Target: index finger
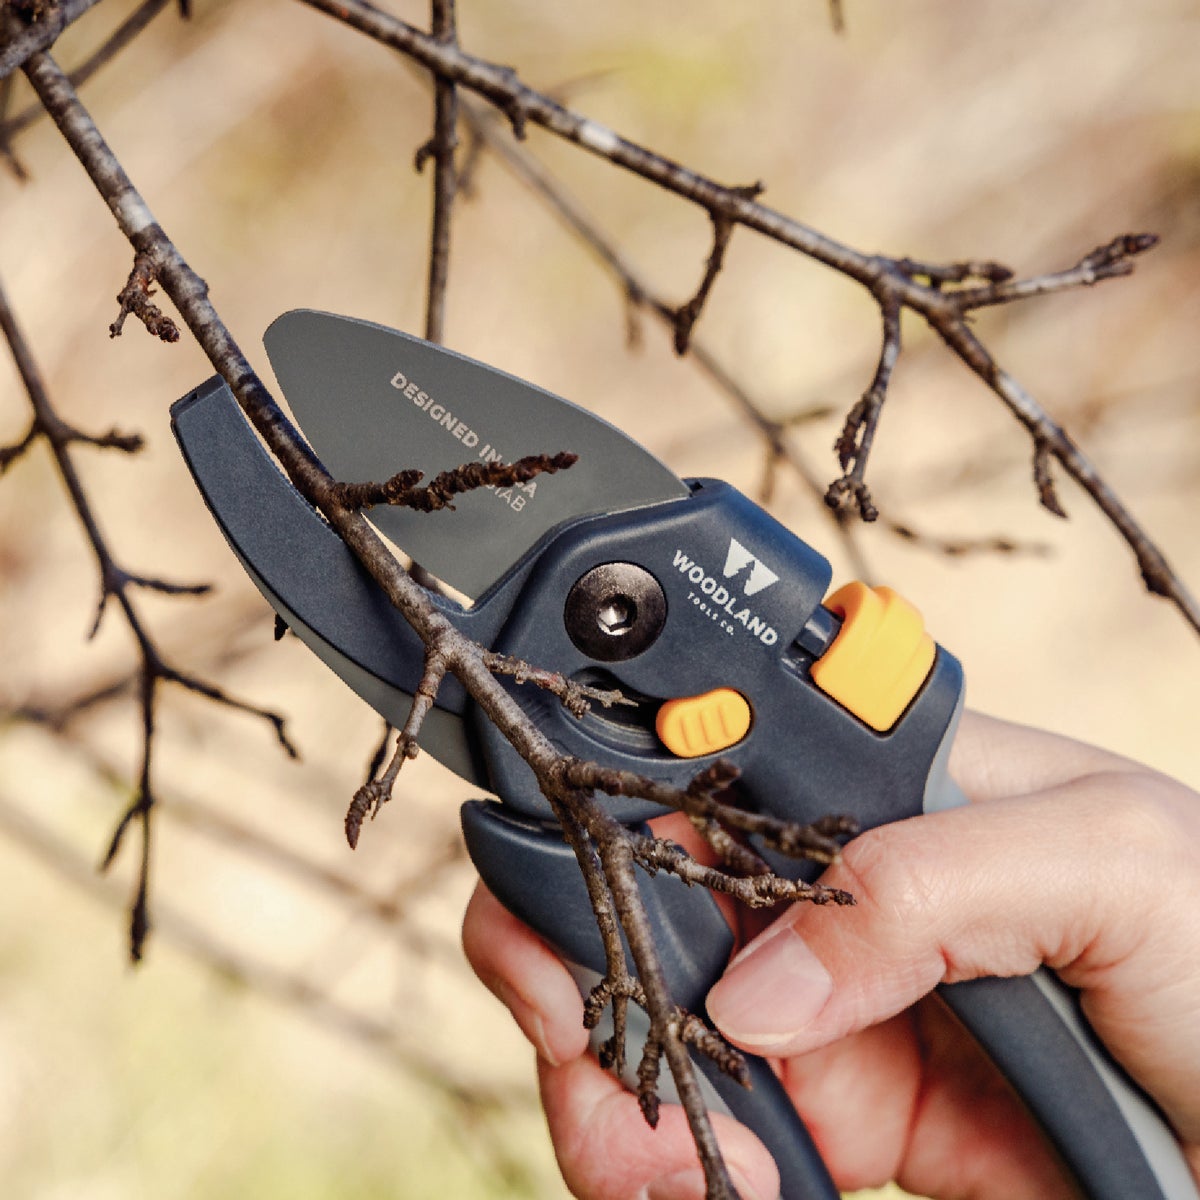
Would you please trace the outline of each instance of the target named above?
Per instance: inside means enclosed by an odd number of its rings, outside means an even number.
[[[1130,760],[1068,737],[968,710],[963,712],[959,729],[950,756],[950,774],[972,801],[999,799],[1052,789],[1090,774],[1130,767]]]

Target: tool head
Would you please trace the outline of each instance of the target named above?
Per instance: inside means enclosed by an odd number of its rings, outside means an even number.
[[[381,482],[403,469],[420,468],[427,483],[436,473],[473,462],[513,461],[530,454],[572,451],[579,459],[568,472],[537,477],[524,486],[482,489],[456,497],[454,509],[424,514],[403,508],[376,507],[366,514],[385,535],[431,573],[473,599],[477,599],[555,527],[572,518],[628,509],[686,496],[688,488],[656,458],[622,432],[586,410],[519,379],[438,346],[382,326],[311,310],[296,310],[278,317],[263,337],[276,377],[302,431],[330,473],[341,482]]]
[[[596,705],[581,719],[529,683],[506,682],[515,700],[562,751],[681,786],[720,756],[737,765],[746,804],[804,822],[837,807],[871,825],[920,812],[930,768],[961,693],[961,672],[944,652],[914,675],[893,729],[869,725],[830,687],[819,687],[811,667],[837,633],[837,621],[822,605],[831,578],[828,561],[741,494],[721,481],[682,482],[622,432],[563,399],[439,347],[365,322],[299,310],[274,322],[266,338],[278,375],[319,457],[345,482],[378,481],[415,466],[430,476],[506,439],[514,458],[532,449],[577,451],[579,464],[521,493],[516,488],[459,496],[457,511],[426,513],[378,506],[368,516],[430,571],[476,599],[469,608],[432,597],[454,626],[481,644],[580,683],[619,690],[634,703],[609,709]],[[174,406],[175,430],[206,500],[251,577],[288,624],[350,687],[394,723],[402,723],[421,678],[425,648],[348,550],[268,459],[222,381],[214,379]],[[489,788],[514,808],[542,819],[551,815],[529,768],[491,723],[475,712],[455,680],[447,680],[422,733],[422,745],[462,776]],[[659,810],[637,799],[611,802],[621,820],[643,819]],[[853,793],[840,798],[847,761],[855,764]]]

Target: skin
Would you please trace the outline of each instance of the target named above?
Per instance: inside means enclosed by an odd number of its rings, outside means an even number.
[[[711,1017],[733,1044],[773,1060],[840,1188],[848,1191],[895,1181],[909,1191],[943,1200],[1040,1200],[1077,1195],[1051,1152],[995,1069],[929,994],[940,981],[1024,974],[1045,963],[1080,992],[1088,1022],[1129,1073],[1162,1107],[1200,1181],[1200,796],[1175,781],[1111,754],[1061,737],[966,713],[950,767],[972,804],[869,831],[850,843],[823,881],[853,891],[857,906],[838,910],[795,904],[749,938],[708,998]],[[704,1196],[703,1180],[681,1110],[666,1105],[657,1132],[647,1129],[632,1097],[587,1054],[579,992],[554,954],[480,886],[463,923],[465,951],[481,979],[509,1008],[537,1051],[542,1099],[564,1179],[584,1200],[687,1200]],[[767,1199],[778,1193],[778,1173],[761,1143],[738,1123],[717,1117],[713,1122],[742,1197]]]

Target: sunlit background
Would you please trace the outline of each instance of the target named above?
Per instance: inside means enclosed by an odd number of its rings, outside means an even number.
[[[62,415],[89,430],[141,430],[149,445],[136,460],[80,449],[75,456],[118,561],[133,571],[219,585],[209,600],[136,598],[170,660],[287,715],[303,761],[287,761],[265,725],[179,694],[164,705],[154,771],[163,802],[154,843],[154,933],[142,967],[127,966],[124,907],[137,865],[134,840],[106,879],[94,871],[137,773],[139,722],[132,688],[59,729],[0,719],[0,1192],[46,1200],[563,1196],[533,1092],[531,1051],[462,963],[456,933],[472,876],[456,846],[456,809],[466,787],[424,756],[405,768],[395,799],[350,853],[340,821],[381,733],[378,720],[293,639],[273,643],[271,616],[227,551],[186,475],[167,428],[168,404],[211,372],[195,345],[157,343],[131,320],[120,340],[107,336],[132,254],[53,127],[42,120],[15,143],[31,181],[0,172],[0,274]],[[846,0],[847,32],[834,34],[823,1],[613,3],[459,0],[462,44],[636,141],[730,184],[766,183],[765,202],[860,249],[938,260],[993,257],[1029,274],[1064,267],[1119,232],[1152,229],[1163,241],[1128,280],[981,315],[976,328],[1006,366],[1069,428],[1194,588],[1200,588],[1200,11],[1187,0],[932,3]],[[431,186],[411,165],[431,126],[428,82],[403,60],[298,3],[194,1],[190,23],[169,10],[82,95],[159,220],[209,286],[217,309],[269,381],[260,333],[280,311],[306,305],[421,332]],[[1200,642],[1174,610],[1144,594],[1128,551],[1082,493],[1063,482],[1066,524],[1037,507],[1025,432],[931,334],[912,321],[868,476],[882,512],[934,539],[1010,538],[1026,552],[949,556],[876,527],[855,536],[873,575],[916,601],[935,636],[964,661],[973,706],[1103,743],[1199,785]],[[736,409],[647,316],[631,350],[622,288],[536,197],[485,152],[454,222],[448,344],[602,412],[684,475],[721,475],[756,495],[765,477],[762,442]],[[874,368],[879,320],[858,287],[742,229],[695,336],[772,416],[829,407],[789,435],[822,482],[836,476],[832,440]],[[134,648],[116,610],[88,643],[98,591],[94,563],[43,446],[0,478],[0,708],[53,710],[131,672]],[[524,147],[555,174],[653,288],[679,303],[698,284],[711,233],[704,214],[533,128]],[[852,568],[812,490],[785,469],[773,480],[772,511],[832,558],[839,582]],[[76,63],[133,5],[109,0],[62,39],[60,61]],[[30,416],[8,357],[0,354],[0,445],[20,440]],[[424,5],[390,0],[393,12],[423,25]],[[20,80],[8,111],[30,99]]]

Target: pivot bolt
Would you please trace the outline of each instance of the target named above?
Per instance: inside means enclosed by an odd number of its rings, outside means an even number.
[[[568,634],[577,648],[595,660],[603,662],[625,661],[645,651],[656,641],[666,622],[666,600],[661,586],[651,573],[636,564],[616,562],[595,567],[583,575],[572,587],[565,604],[564,619]]]

